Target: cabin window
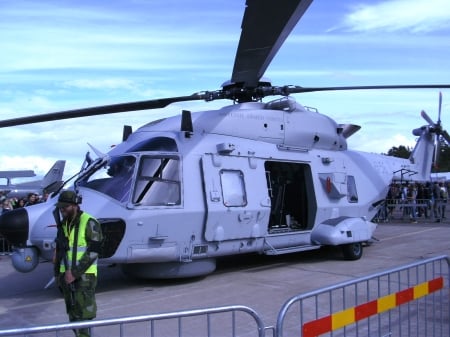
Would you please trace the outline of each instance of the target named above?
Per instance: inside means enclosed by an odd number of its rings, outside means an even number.
[[[354,203],[358,202],[358,197],[355,180],[354,176],[349,176],[351,175],[347,176],[347,196],[348,200],[350,203]]]
[[[238,170],[220,170],[220,176],[222,189],[222,193],[223,201],[224,205],[228,207],[241,207],[247,205],[247,199],[246,195],[244,182],[243,175],[242,171]]]
[[[133,196],[133,203],[142,205],[155,206],[167,206],[178,205],[181,203],[180,172],[180,167],[179,158],[175,156],[144,156],[141,159],[137,178]]]

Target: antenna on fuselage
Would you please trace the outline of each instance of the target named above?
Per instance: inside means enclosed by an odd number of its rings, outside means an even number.
[[[180,130],[183,132],[185,132],[185,137],[189,139],[193,132],[193,125],[192,121],[191,112],[187,110],[182,110],[181,126]]]
[[[122,140],[123,142],[127,140],[128,138],[132,133],[132,127],[128,125],[124,125],[123,128],[123,135]]]

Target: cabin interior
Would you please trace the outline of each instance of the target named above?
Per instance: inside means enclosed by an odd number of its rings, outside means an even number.
[[[274,161],[266,161],[265,166],[268,190],[271,201],[271,209],[269,225],[269,233],[274,233],[294,231],[308,230],[312,228],[314,221],[314,217],[316,206],[310,166],[303,163],[280,162]]]

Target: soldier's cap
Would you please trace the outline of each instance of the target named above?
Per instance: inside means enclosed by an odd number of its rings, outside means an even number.
[[[56,203],[56,207],[60,208],[65,207],[71,205],[78,204],[78,201],[79,199],[74,191],[70,191],[69,190],[61,192],[58,198],[58,202]]]

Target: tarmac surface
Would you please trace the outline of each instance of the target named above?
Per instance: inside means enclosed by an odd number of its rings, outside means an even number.
[[[313,251],[275,256],[250,255],[225,258],[218,261],[217,271],[205,277],[185,280],[141,280],[131,279],[123,275],[118,267],[99,266],[99,280],[96,294],[98,307],[97,319],[149,314],[230,305],[243,305],[254,309],[260,316],[266,326],[275,324],[279,310],[286,300],[296,295],[348,280],[439,255],[450,255],[450,221],[446,219],[441,223],[430,222],[426,219],[420,219],[418,223],[407,223],[396,221],[380,223],[375,233],[375,241],[369,246],[364,247],[363,257],[356,261],[344,261],[339,249],[328,247]],[[68,322],[64,304],[58,290],[53,286],[48,289],[43,289],[52,276],[52,264],[42,262],[35,271],[27,274],[16,272],[11,265],[9,256],[0,256],[0,329],[8,329]]]

